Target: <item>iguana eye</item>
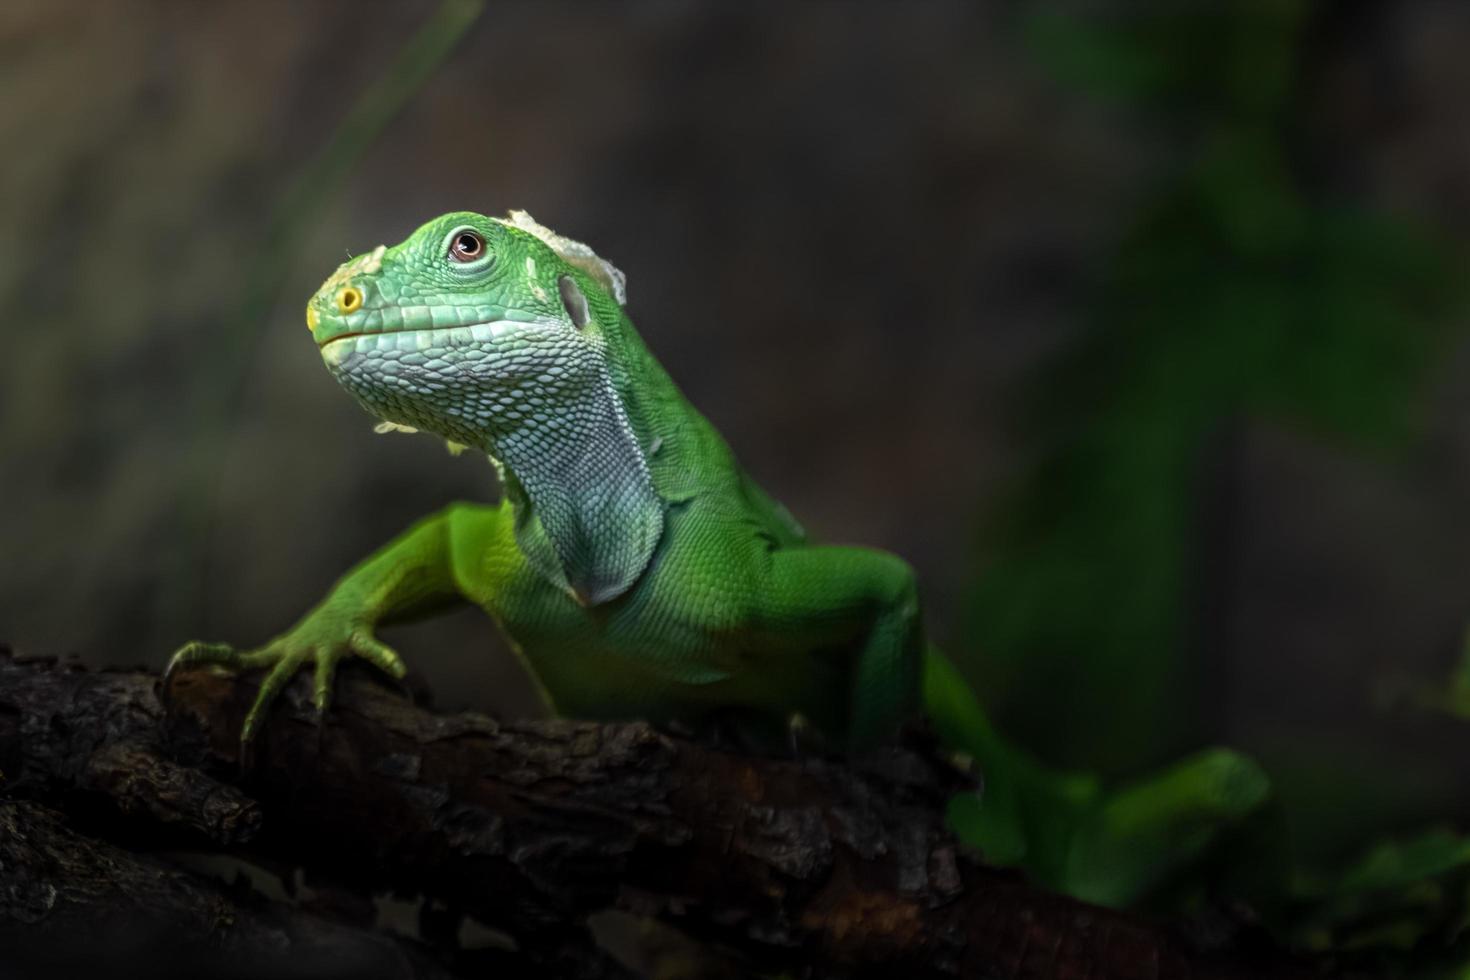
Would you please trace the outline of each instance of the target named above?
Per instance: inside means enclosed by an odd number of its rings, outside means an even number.
[[[450,247],[450,257],[457,261],[466,262],[479,258],[484,252],[484,241],[482,237],[473,231],[466,230],[455,235]]]

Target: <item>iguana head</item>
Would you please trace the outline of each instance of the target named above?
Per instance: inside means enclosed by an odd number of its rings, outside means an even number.
[[[625,590],[646,564],[662,528],[662,508],[653,490],[645,459],[611,379],[609,332],[623,328],[624,277],[587,247],[543,228],[522,211],[501,220],[461,211],[428,222],[398,246],[379,247],[342,265],[309,301],[306,320],[328,369],[371,413],[396,426],[430,430],[454,442],[481,448],[504,465],[509,492],[523,494],[550,541],[559,582],[585,602],[601,602]]]
[[[622,298],[622,275],[587,249],[544,230],[521,211],[504,220],[459,211],[426,223],[398,246],[379,247],[340,266],[307,304],[307,323],[330,371],[374,414],[391,423],[430,430],[460,443],[491,449],[499,437],[524,428],[535,413],[565,410],[583,399],[606,375],[606,350],[601,331]],[[601,323],[594,319],[593,306],[600,307]]]

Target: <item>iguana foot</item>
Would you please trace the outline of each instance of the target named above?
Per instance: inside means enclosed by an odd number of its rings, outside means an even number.
[[[1271,791],[1268,777],[1251,758],[1230,750],[1211,749],[1186,758],[1145,779],[1106,794],[1098,810],[1083,825],[1072,844],[1063,887],[1070,895],[1114,907],[1130,905],[1154,886],[1196,861],[1204,851],[1264,805]]]
[[[164,673],[163,684],[166,691],[171,677],[181,667],[212,665],[235,671],[267,668],[268,672],[244,721],[240,735],[241,743],[248,743],[254,738],[271,705],[300,669],[310,662],[315,664],[314,703],[320,716],[329,709],[335,669],[340,661],[349,656],[361,657],[396,679],[402,679],[407,670],[397,652],[373,637],[368,626],[333,629],[330,623],[320,623],[309,618],[295,629],[258,649],[242,651],[223,643],[192,642],[184,645],[172,656]]]

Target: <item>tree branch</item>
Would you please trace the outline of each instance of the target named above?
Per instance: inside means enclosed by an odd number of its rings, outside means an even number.
[[[379,932],[350,926],[290,905],[267,902],[246,888],[228,888],[75,831],[62,815],[31,801],[0,801],[0,862],[4,884],[0,891],[0,958],[5,977],[114,976],[125,963],[128,975],[163,977],[221,976],[221,964],[229,964],[228,977],[279,975],[286,959],[292,975],[325,978],[399,980],[449,980],[454,975],[426,952]]]
[[[987,868],[956,846],[942,819],[951,774],[917,750],[895,748],[856,770],[829,760],[753,758],[658,732],[647,725],[547,721],[499,723],[479,715],[433,715],[356,671],[343,672],[332,717],[318,727],[303,680],[281,700],[240,774],[237,734],[255,685],[210,670],[180,673],[160,706],[151,674],[91,672],[0,657],[0,767],[5,791],[91,815],[87,827],[127,841],[168,839],[175,846],[245,849],[367,888],[426,894],[512,935],[523,954],[557,975],[610,975],[620,968],[594,951],[585,922],[588,914],[612,907],[654,917],[735,951],[749,964],[835,975],[1032,978],[1289,978],[1317,972],[1270,953],[1245,961],[1194,949],[1162,926],[1039,891],[1014,874]]]

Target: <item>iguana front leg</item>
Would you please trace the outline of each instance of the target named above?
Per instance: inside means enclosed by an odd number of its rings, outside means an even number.
[[[834,702],[850,747],[869,747],[891,736],[903,721],[918,715],[925,643],[914,576],[907,563],[890,553],[859,547],[822,546],[780,549],[771,553],[763,584],[753,604],[752,617],[767,643],[811,657],[813,651],[845,650],[845,663],[838,666],[842,689],[817,691],[824,702]],[[832,714],[829,705],[791,705],[789,690],[773,690],[770,708]]]
[[[983,793],[958,795],[950,808],[961,837],[997,865],[1025,863],[1032,872],[1067,893],[1125,905],[1200,853],[1224,831],[1261,806],[1270,785],[1252,760],[1224,750],[1206,751],[1110,792],[1093,776],[1056,771],[1040,764],[1001,738],[954,667],[924,640],[915,581],[906,563],[892,555],[863,548],[805,547],[773,551],[757,615],[775,635],[816,648],[843,641],[852,652],[843,670],[844,686],[829,697],[846,699],[847,734],[854,748],[874,744],[918,711],[920,678],[924,710],[945,743],[972,756],[983,779]]]
[[[456,574],[452,524],[456,531],[467,526],[493,525],[501,520],[501,509],[459,504],[420,521],[346,573],[322,601],[289,630],[259,648],[240,651],[225,643],[190,642],[172,655],[164,679],[181,667],[210,663],[235,670],[269,668],[241,730],[241,741],[251,741],[273,701],[306,663],[315,665],[314,700],[319,713],[328,709],[336,666],[346,657],[359,656],[395,678],[403,678],[406,668],[398,654],[374,636],[376,626],[410,619],[439,610],[464,597]],[[494,541],[495,534],[475,534],[476,541]]]

